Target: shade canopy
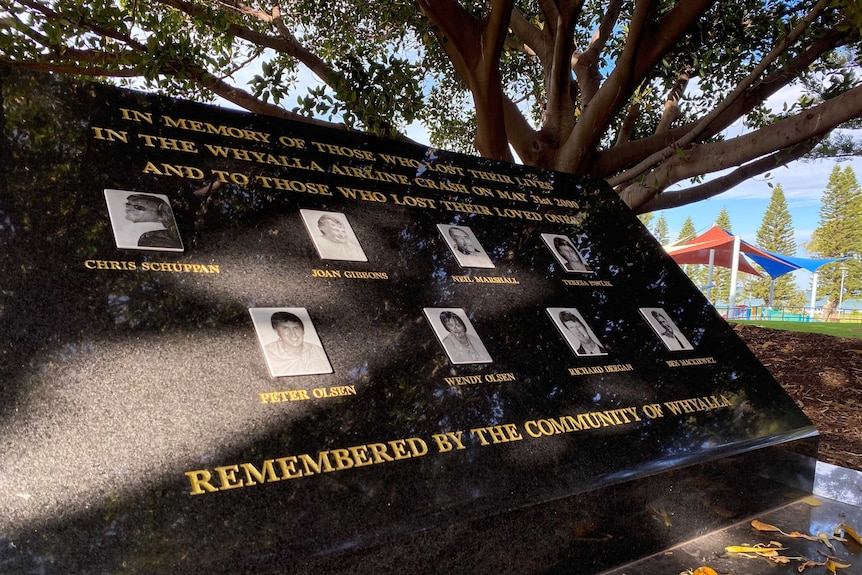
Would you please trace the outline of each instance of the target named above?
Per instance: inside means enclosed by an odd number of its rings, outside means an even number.
[[[713,265],[733,269],[733,250],[734,236],[717,225],[713,225],[709,230],[683,244],[667,246],[666,250],[678,264],[710,264],[710,250],[714,250]],[[740,252],[737,264],[739,271],[763,277],[749,262],[745,255],[755,261],[773,279],[799,269],[804,269],[813,273],[821,266],[840,260],[841,258],[816,259],[782,255],[765,250],[744,241],[740,241]]]
[[[797,269],[803,269],[812,273],[824,265],[843,259],[844,258],[802,258],[777,254],[764,250],[770,257],[764,258],[750,253],[750,257],[757,263],[773,278],[788,273],[786,269],[788,264],[796,267],[788,271],[794,271]],[[775,261],[779,259],[782,263]]]
[[[665,248],[669,255],[679,264],[712,264],[716,266],[733,269],[734,236],[714,224],[709,230],[683,244],[669,246]],[[736,265],[739,271],[761,277],[760,273],[747,261],[743,254],[754,252],[769,257],[765,252],[745,242],[740,242],[740,251]],[[710,251],[714,252],[711,260]]]

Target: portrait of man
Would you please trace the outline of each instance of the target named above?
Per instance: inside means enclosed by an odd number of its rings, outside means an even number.
[[[462,267],[491,268],[495,267],[490,258],[479,243],[471,229],[467,226],[455,225],[438,224],[438,229],[455,256],[458,262]]]
[[[355,235],[345,215],[341,213],[302,209],[300,213],[307,230],[313,241],[321,259],[366,262],[367,258]]]
[[[142,193],[119,190],[105,189],[104,192],[117,248],[142,250],[182,252],[184,249],[171,208],[168,197],[162,194]]]
[[[424,308],[424,312],[428,320],[451,362],[456,365],[479,363],[492,363],[492,358],[472,326],[463,309],[457,308]]]
[[[331,373],[333,370],[305,308],[250,308],[249,311],[270,372],[272,377],[308,375]]]
[[[650,326],[656,333],[667,348],[671,351],[677,351],[690,350],[694,349],[691,344],[678,328],[670,319],[665,311],[660,308],[640,308],[640,312]]]
[[[580,312],[574,308],[546,308],[547,312],[565,340],[577,356],[598,356],[607,355],[606,350],[584,320]]]
[[[543,240],[564,270],[570,273],[588,273],[592,272],[581,254],[575,247],[571,239],[564,235],[544,233],[541,236]]]

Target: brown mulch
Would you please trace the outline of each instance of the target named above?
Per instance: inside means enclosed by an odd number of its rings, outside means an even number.
[[[739,324],[735,324],[733,328],[787,392],[791,395],[820,432],[819,460],[862,471],[862,339],[842,338],[817,334],[792,332]]]

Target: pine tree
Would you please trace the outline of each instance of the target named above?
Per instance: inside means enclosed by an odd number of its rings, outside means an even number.
[[[637,217],[642,224],[649,230],[651,229],[651,223],[654,218],[654,214],[651,212],[647,212],[649,213],[639,214]]]
[[[695,237],[696,237],[697,233],[695,226],[691,217],[689,215],[685,220],[680,230],[679,234],[677,238],[677,242],[684,242],[689,241]]]
[[[771,198],[756,236],[756,246],[780,255],[792,256],[796,254],[796,245],[792,220],[781,184],[777,184],[773,189]],[[797,288],[792,274],[785,274],[776,278],[773,287],[771,278],[764,272],[764,277],[751,282],[751,292],[754,297],[762,299],[772,306],[802,305],[804,297]],[[770,288],[773,292],[770,302]]]
[[[720,301],[726,303],[729,301],[731,270],[729,269],[715,266],[713,273],[713,278],[712,299],[713,303]],[[716,219],[715,224],[730,234],[732,231],[730,217],[725,207],[723,206]]]
[[[697,287],[701,289],[706,285],[707,271],[706,266],[699,264],[684,264],[682,267],[683,270]],[[689,215],[684,222],[677,237],[676,243],[681,244],[689,241],[696,237],[697,232],[691,217]]]
[[[837,164],[833,169],[822,199],[819,227],[813,232],[811,241],[807,247],[811,256],[824,258],[843,257],[852,258],[821,267],[818,271],[818,294],[827,297],[837,304],[839,300],[862,296],[862,262],[858,259],[862,253],[862,191],[852,168],[848,166],[843,171]],[[844,270],[844,292],[840,294],[841,288],[842,266]]]
[[[663,214],[658,217],[658,218],[652,232],[654,236],[661,245],[667,245],[670,240],[667,222]]]

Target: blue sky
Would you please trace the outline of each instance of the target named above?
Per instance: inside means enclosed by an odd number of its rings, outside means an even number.
[[[812,231],[819,225],[819,213],[822,196],[833,168],[837,164],[844,168],[849,165],[862,181],[862,157],[838,163],[834,160],[798,161],[771,172],[769,178],[759,177],[749,180],[714,198],[686,206],[654,212],[656,218],[663,215],[668,224],[671,240],[675,241],[686,218],[691,217],[698,232],[705,231],[713,224],[722,208],[726,208],[730,217],[733,232],[751,243],[755,243],[756,234],[768,205],[772,192],[768,184],[781,185],[791,214],[797,243],[797,255],[806,256],[802,244],[810,240]]]
[[[671,241],[676,240],[686,217],[691,216],[698,232],[708,229],[715,221],[722,208],[726,208],[729,214],[733,233],[750,243],[755,244],[756,234],[768,205],[773,190],[769,185],[781,185],[791,214],[797,246],[796,256],[805,257],[804,244],[810,241],[812,232],[818,227],[821,198],[835,165],[850,166],[862,182],[862,157],[840,162],[834,160],[796,161],[763,175],[751,179],[712,199],[677,208],[655,212],[656,218],[663,214],[668,224]],[[775,110],[780,110],[797,102],[803,92],[800,86],[792,84],[780,90],[767,100],[766,105]],[[725,130],[724,137],[729,139],[748,131],[740,126],[740,121]],[[859,130],[845,132],[859,138]],[[697,94],[698,88],[695,82],[690,91]]]

